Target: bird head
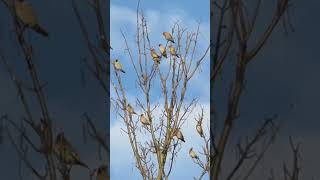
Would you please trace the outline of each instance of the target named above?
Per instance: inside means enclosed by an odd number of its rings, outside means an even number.
[[[189,150],[189,153],[193,150],[192,146]]]
[[[120,60],[116,59],[115,62],[118,62]]]
[[[158,46],[160,46],[158,47],[162,46],[161,42]]]
[[[140,115],[141,117],[145,115],[143,114]]]

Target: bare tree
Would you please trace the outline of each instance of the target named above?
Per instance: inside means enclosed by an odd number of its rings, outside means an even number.
[[[25,32],[28,27],[16,16],[16,11],[14,5],[14,1],[8,0],[1,0],[1,3],[7,7],[8,11],[12,17],[14,28],[15,41],[17,41],[17,50],[22,53],[23,57],[20,62],[27,67],[26,71],[16,72],[17,67],[13,66],[6,55],[7,51],[1,49],[0,54],[0,59],[5,68],[8,72],[15,86],[24,111],[24,116],[18,120],[12,119],[9,114],[1,115],[1,122],[4,122],[4,129],[7,134],[9,140],[16,151],[19,157],[24,164],[37,179],[44,180],[48,179],[53,180],[60,179],[69,180],[71,176],[71,169],[72,165],[58,158],[54,137],[54,122],[50,114],[44,90],[46,83],[43,83],[38,72],[39,71],[35,63],[34,52],[38,50],[31,42]],[[94,125],[94,121],[85,112],[82,117],[85,122],[85,126],[86,133],[92,138],[105,150],[104,157],[104,164],[107,164],[109,160],[109,147],[107,141],[107,137]],[[104,71],[104,77],[100,71],[95,75],[107,94],[108,89],[103,78],[108,77]],[[100,34],[99,38],[101,42],[104,53],[109,53],[109,48],[106,37]],[[98,167],[90,171],[90,179],[97,173]],[[21,76],[31,78],[31,83],[22,81]],[[106,34],[103,24],[99,27],[100,33]],[[91,67],[88,61],[84,61],[91,72],[96,72]],[[81,18],[77,10],[77,6],[74,6],[77,17]],[[44,165],[40,167],[34,165],[40,161]],[[37,102],[38,110],[34,110],[34,102]],[[102,17],[99,9],[98,15]],[[100,66],[96,66],[97,70]],[[98,164],[99,168],[102,165]],[[100,65],[96,63],[94,65]]]
[[[197,48],[200,30],[199,31],[200,23],[196,31],[192,32],[185,28],[179,23],[173,24],[171,31],[175,43],[167,42],[163,45],[166,50],[171,44],[175,49],[177,54],[168,52],[168,59],[164,58],[165,54],[150,55],[157,51],[152,48],[159,45],[152,44],[150,39],[157,34],[149,33],[147,20],[138,4],[136,22],[136,30],[134,47],[130,47],[131,44],[123,31],[122,35],[125,43],[125,47],[129,60],[127,64],[131,64],[138,88],[142,95],[136,98],[135,102],[130,102],[124,82],[127,74],[122,75],[115,66],[113,73],[115,75],[111,79],[111,83],[115,93],[112,98],[112,103],[117,110],[119,116],[123,121],[126,128],[122,130],[127,134],[135,158],[136,166],[140,173],[143,179],[158,179],[156,180],[168,179],[173,169],[173,165],[184,140],[181,128],[188,119],[192,111],[197,106],[197,98],[192,99],[190,102],[186,101],[186,93],[188,88],[192,88],[189,83],[192,78],[198,71],[206,56],[209,51],[209,43],[207,49],[199,53]],[[154,87],[160,85],[163,103],[153,99],[153,94],[160,92]],[[161,63],[165,63],[166,60],[168,65],[166,68],[161,68]],[[136,109],[139,114],[131,112],[132,106]]]
[[[242,139],[235,145],[237,150],[238,160],[230,167],[223,164],[226,152],[230,149],[228,145],[231,141],[230,135],[233,131],[239,116],[240,100],[244,90],[246,77],[246,73],[248,66],[262,49],[281,20],[283,20],[284,24],[291,25],[286,17],[290,4],[290,0],[279,0],[267,3],[275,3],[273,14],[270,22],[266,23],[266,27],[259,36],[254,33],[260,32],[261,25],[257,25],[260,19],[262,5],[265,1],[260,0],[256,1],[234,0],[211,0],[211,26],[213,27],[211,37],[212,41],[211,43],[212,47],[211,56],[212,60],[211,69],[211,133],[210,137],[211,141],[210,175],[210,179],[215,180],[222,179],[221,170],[225,170],[225,179],[229,180],[234,179],[241,179],[245,180],[250,179],[253,173],[269,148],[272,144],[279,129],[279,124],[276,120],[279,116],[276,114],[264,120],[261,126],[253,133],[252,137],[248,136]],[[223,74],[223,70],[230,69],[230,64],[234,70],[231,84],[229,87],[229,93],[226,99],[226,113],[222,120],[222,126],[220,130],[217,126],[217,113],[217,95],[216,91],[219,87],[219,79]],[[289,176],[285,167],[286,176],[296,179],[298,179],[297,168],[292,169],[293,173]],[[296,156],[298,149],[292,145],[292,149]],[[232,63],[227,63],[227,59],[231,59]]]

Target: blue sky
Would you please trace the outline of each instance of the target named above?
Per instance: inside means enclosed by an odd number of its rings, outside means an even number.
[[[154,46],[163,41],[162,32],[169,31],[174,21],[179,20],[180,24],[189,30],[195,31],[197,26],[197,22],[201,21],[198,50],[198,57],[202,54],[209,44],[210,37],[209,18],[209,9],[210,11],[209,1],[199,1],[199,3],[193,3],[180,0],[174,1],[167,0],[159,1],[145,1],[141,0],[141,6],[146,16],[149,27],[151,42]],[[129,62],[128,56],[125,50],[125,44],[120,32],[121,29],[126,36],[132,48],[135,42],[136,11],[137,1],[129,1],[111,0],[110,32],[112,49],[111,59],[119,58],[123,64],[126,74],[122,75],[126,90],[128,93],[129,101],[134,102],[136,96],[141,95],[141,90],[137,88],[135,81],[135,76],[130,76],[130,74],[134,74],[132,65]],[[141,178],[135,167],[130,145],[126,135],[120,130],[125,124],[113,113],[111,113],[110,137],[111,153],[111,178],[115,180],[128,179],[141,179]],[[192,179],[200,174],[201,170],[194,164],[188,155],[188,150],[191,146],[198,147],[194,150],[200,150],[201,140],[196,134],[195,129],[195,120],[192,118],[200,112],[200,107],[197,107],[193,112],[190,118],[182,128],[185,137],[187,142],[183,145],[174,167],[174,171],[171,176],[171,179]],[[209,56],[207,56],[201,69],[190,83],[190,87],[187,93],[187,101],[195,97],[199,98],[199,105],[203,106],[205,110],[205,126],[208,127],[209,123],[209,86]],[[161,102],[160,90],[154,90],[152,93],[153,102]],[[159,68],[165,68],[167,63],[162,63]],[[114,94],[112,86],[111,88],[111,97]]]

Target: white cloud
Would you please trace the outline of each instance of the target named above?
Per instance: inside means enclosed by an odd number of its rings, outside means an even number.
[[[113,179],[118,179],[118,177],[120,177],[121,173],[126,172],[127,177],[128,176],[132,176],[138,173],[137,171],[131,171],[129,170],[134,168],[134,161],[131,148],[126,135],[120,128],[124,128],[123,123],[119,121],[118,121],[111,127],[110,132],[110,141],[111,153],[110,151],[111,177]]]

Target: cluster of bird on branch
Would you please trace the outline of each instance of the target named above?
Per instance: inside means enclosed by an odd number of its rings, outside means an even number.
[[[168,32],[163,32],[163,35],[167,41],[167,42],[166,46],[162,46],[164,45],[160,43],[158,46],[159,46],[160,56],[153,47],[150,50],[150,54],[152,58],[152,59],[155,63],[156,64],[160,64],[162,57],[167,58],[168,58],[167,54],[166,47],[168,43],[169,42],[170,42],[169,46],[168,46],[171,57],[176,58],[180,58],[180,56],[177,52],[174,46],[173,47],[173,43],[175,43],[172,35]],[[121,63],[118,58],[113,62],[114,68],[115,66],[116,71],[121,71],[119,72],[125,73],[125,72]]]
[[[174,137],[178,138],[177,139],[182,141],[185,142],[184,136],[183,135],[179,127],[174,129],[170,129],[170,131],[172,131]],[[140,122],[145,126],[150,126],[151,124],[151,120],[144,115],[145,114],[140,114],[139,117]],[[197,121],[196,130],[200,136],[200,137],[204,137],[204,134],[202,126],[202,121]],[[134,115],[138,115],[130,104],[128,104],[127,107],[126,111],[128,112],[130,116]],[[189,154],[192,159],[199,160],[199,158],[195,151],[194,153],[192,146],[189,150]]]
[[[166,46],[162,46],[164,45],[160,43],[158,46],[159,46],[160,56],[153,47],[150,50],[150,54],[152,59],[156,65],[160,64],[162,58],[168,58],[166,47],[168,44],[169,51],[172,58],[177,59],[175,58],[180,58],[180,56],[173,45],[175,42],[173,36],[168,32],[163,32],[163,36],[167,41]],[[185,140],[180,128],[176,128],[172,129],[168,129],[173,132],[173,136],[182,141],[185,142]],[[120,59],[115,59],[115,61],[111,63],[114,65],[114,69],[118,72],[127,73],[123,70],[123,66],[119,60]],[[151,124],[151,120],[143,114],[140,114],[139,117],[140,122],[145,126],[150,126]],[[196,127],[198,134],[202,137],[204,136],[202,126],[202,122],[198,120]],[[189,150],[189,154],[192,159],[200,161],[199,160],[197,153],[193,150],[192,146]],[[133,114],[137,115],[133,108],[130,104],[127,104],[127,108],[126,111],[132,116]]]

